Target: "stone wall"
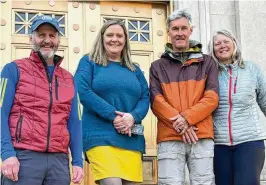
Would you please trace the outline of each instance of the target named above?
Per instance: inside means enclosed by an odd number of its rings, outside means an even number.
[[[242,0],[238,1],[226,0],[221,1],[217,0],[194,0],[190,1],[186,0],[178,0],[174,2],[175,9],[183,8],[189,10],[192,15],[192,21],[195,27],[191,38],[198,40],[203,44],[203,50],[206,54],[208,44],[211,36],[214,31],[221,29],[228,29],[236,36],[240,43],[242,49],[244,60],[254,61],[259,64],[266,73],[265,44],[266,46],[266,23],[265,19],[266,15],[266,1],[250,1]],[[261,184],[266,185],[266,168],[265,165],[261,177]],[[261,116],[265,123],[266,128],[266,120],[262,113]],[[186,175],[187,180],[188,182],[188,175]]]

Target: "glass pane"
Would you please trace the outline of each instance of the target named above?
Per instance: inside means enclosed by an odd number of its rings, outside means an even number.
[[[149,31],[149,23],[146,25],[144,26],[146,27],[142,28],[142,30],[145,30]]]
[[[136,28],[134,28],[129,22],[128,27],[128,29],[131,30],[136,30]]]
[[[138,34],[137,34],[130,40],[133,41],[138,41]]]
[[[145,38],[140,34],[140,41],[143,42],[147,42]]]
[[[133,20],[129,20],[129,22],[133,24],[136,28],[138,28],[138,24],[137,21]],[[130,24],[129,23],[129,25],[130,25]]]
[[[37,14],[35,13],[28,13],[28,20],[30,20]],[[32,22],[33,21],[31,21],[31,22]]]
[[[55,19],[58,20],[63,16],[60,15],[55,15]]]
[[[15,15],[15,21],[18,22],[23,22],[23,21],[16,13]]]
[[[129,38],[133,37],[134,34],[136,34],[136,32],[129,32]]]
[[[25,34],[25,26],[17,33],[20,34]]]
[[[140,28],[142,28],[147,22],[148,21],[140,21]]]
[[[60,33],[61,36],[64,36],[65,34],[65,27],[60,27],[60,31],[64,34],[63,35]]]
[[[63,15],[55,15],[55,18],[56,20],[60,20],[59,22],[59,24],[63,24],[64,25],[65,24],[65,17],[63,17]],[[60,19],[61,19],[61,20]]]
[[[65,24],[65,17],[62,17],[62,18],[59,23],[60,24],[66,25]]]
[[[148,39],[149,42],[150,40],[150,34],[148,33],[141,33],[146,37],[144,38]]]
[[[24,25],[17,24],[15,25],[15,32],[17,32],[16,34],[25,34],[25,26]],[[22,28],[21,30],[18,29]],[[23,28],[22,27],[23,27]],[[18,30],[19,30],[19,31]],[[17,31],[18,31],[18,32]]]
[[[15,24],[15,31],[16,33],[19,29],[20,28],[24,25],[19,24]]]
[[[23,21],[25,21],[26,13],[24,12],[18,12],[18,13],[23,19]]]

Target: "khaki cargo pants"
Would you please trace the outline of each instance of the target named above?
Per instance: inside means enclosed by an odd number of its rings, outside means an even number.
[[[162,142],[158,144],[158,175],[159,185],[185,185],[185,170],[186,164],[189,171],[190,185],[214,185],[213,161],[214,151],[214,143],[212,139],[201,139],[195,144],[186,144],[180,141],[172,141]]]

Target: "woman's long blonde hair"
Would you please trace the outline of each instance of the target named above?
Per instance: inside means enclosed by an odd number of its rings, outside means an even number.
[[[112,20],[105,22],[101,28],[94,42],[94,44],[90,53],[89,54],[90,58],[97,64],[105,66],[109,65],[108,64],[108,57],[105,50],[103,42],[103,36],[105,32],[108,28],[109,27],[113,25],[117,25],[121,26],[124,32],[125,38],[125,45],[121,53],[121,60],[120,62],[122,66],[125,66],[132,71],[135,71],[136,69],[131,59],[131,53],[129,41],[128,34],[127,30],[124,24],[121,20]]]
[[[214,50],[214,42],[217,35],[223,35],[229,38],[233,41],[234,46],[234,50],[232,58],[233,62],[238,62],[238,64],[240,68],[244,68],[244,65],[241,51],[238,43],[237,40],[230,31],[224,29],[217,31],[216,31],[212,37],[210,41],[208,49],[209,53],[221,69],[222,65],[219,61],[215,55]]]

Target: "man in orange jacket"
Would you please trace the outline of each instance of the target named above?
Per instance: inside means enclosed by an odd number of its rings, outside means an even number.
[[[187,164],[190,174],[190,185],[210,185],[214,183],[213,164],[214,146],[213,137],[214,139],[212,113],[218,105],[218,68],[213,60],[210,56],[202,54],[201,50],[202,46],[199,42],[195,41],[189,39],[193,30],[191,23],[191,15],[183,10],[175,10],[167,19],[167,28],[171,43],[166,44],[165,51],[159,60],[153,62],[150,68],[150,83],[151,105],[152,111],[158,119],[158,134],[157,138],[158,146],[158,169],[159,185],[183,185],[185,180],[185,165]]]

